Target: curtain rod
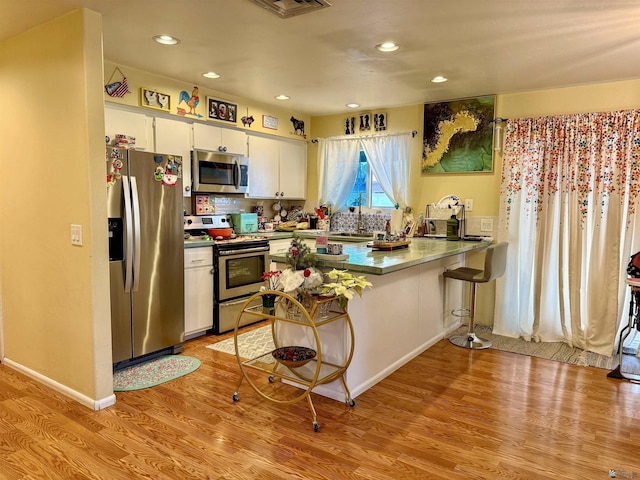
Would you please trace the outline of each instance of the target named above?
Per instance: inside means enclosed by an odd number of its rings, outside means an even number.
[[[348,138],[364,138],[378,136],[394,135],[392,134],[388,134],[380,133],[382,134],[372,135],[349,135]],[[412,137],[415,137],[418,133],[415,129],[411,133]],[[311,140],[311,143],[318,143],[318,138],[316,138]]]

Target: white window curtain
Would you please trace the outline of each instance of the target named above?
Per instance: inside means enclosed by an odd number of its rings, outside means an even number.
[[[408,191],[410,167],[409,151],[411,138],[411,133],[404,134],[392,134],[363,136],[335,137],[324,139],[318,139],[319,146],[318,165],[319,199],[320,204],[331,203],[336,211],[344,207],[354,186],[358,170],[360,150],[364,151],[368,161],[382,189],[395,205],[405,207],[408,201]]]
[[[507,120],[502,171],[499,239],[509,241],[507,271],[497,282],[494,333],[536,341],[563,341],[572,346],[605,355],[612,355],[621,321],[627,322],[625,305],[628,294],[624,281],[629,256],[640,247],[640,221],[636,220],[640,188],[640,110]]]
[[[408,204],[408,198],[410,167],[409,153],[411,138],[411,133],[405,133],[382,136],[370,136],[361,138],[361,146],[381,188],[397,208],[401,207],[404,209]]]
[[[326,139],[318,139],[319,148],[318,161],[319,204],[332,204],[334,211],[338,211],[341,207],[345,205],[355,182],[357,174],[360,151],[359,139],[355,138],[348,138],[337,137]]]

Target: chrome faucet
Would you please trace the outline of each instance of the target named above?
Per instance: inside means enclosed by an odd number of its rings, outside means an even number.
[[[365,233],[364,225],[362,219],[362,213],[361,209],[362,203],[362,192],[360,192],[359,197],[358,211],[357,228],[357,232],[358,234]]]

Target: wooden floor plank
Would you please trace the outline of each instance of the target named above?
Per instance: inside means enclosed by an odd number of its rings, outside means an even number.
[[[199,337],[185,344],[185,354],[199,358],[203,365],[189,375],[146,390],[116,393],[117,404],[97,413],[0,364],[0,480],[29,478],[158,479],[351,479],[356,480],[423,479],[501,479],[554,480],[561,478],[608,478],[609,469],[616,469],[631,478],[640,478],[640,457],[636,454],[640,439],[640,385],[607,378],[605,370],[571,365],[494,350],[468,351],[443,340],[357,398],[355,407],[312,395],[321,431],[314,433],[306,401],[283,407],[264,400],[244,381],[240,388],[240,401],[231,401],[241,377],[236,357],[204,348],[209,344],[230,337],[226,335]]]

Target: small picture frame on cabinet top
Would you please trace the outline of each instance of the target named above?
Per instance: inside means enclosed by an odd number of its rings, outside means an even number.
[[[211,97],[207,97],[207,116],[209,119],[227,122],[235,124],[237,120],[236,117],[238,109],[237,105],[226,101],[216,99]]]
[[[152,108],[161,110],[166,111],[170,111],[170,107],[171,103],[170,99],[170,95],[160,92],[156,90],[142,87],[140,90],[140,105],[148,108]]]
[[[278,128],[278,118],[271,116],[267,115],[263,115],[262,118],[262,124],[263,128],[267,128],[275,130],[279,129]]]

